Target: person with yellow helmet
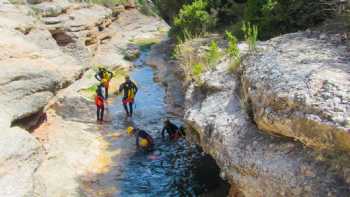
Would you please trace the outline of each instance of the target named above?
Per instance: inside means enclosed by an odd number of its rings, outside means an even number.
[[[138,91],[138,89],[135,83],[131,81],[129,76],[126,76],[125,78],[125,82],[119,86],[119,93],[124,92],[123,98],[122,101],[125,111],[128,117],[132,117],[133,113],[133,105],[137,91]]]
[[[148,151],[152,150],[154,145],[154,141],[151,135],[150,135],[145,131],[141,129],[137,128],[129,127],[127,129],[127,133],[130,135],[136,134],[136,144],[137,148],[141,148]]]
[[[105,89],[105,96],[104,94],[105,99],[108,99],[108,90],[110,81],[113,77],[114,76],[113,73],[102,66],[101,65],[98,69],[98,71],[95,76],[96,79],[101,82],[101,85],[102,83]]]

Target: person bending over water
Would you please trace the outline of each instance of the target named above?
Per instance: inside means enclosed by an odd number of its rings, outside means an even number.
[[[122,101],[127,117],[132,117],[133,113],[133,104],[135,100],[136,92],[137,94],[138,89],[134,82],[131,81],[129,76],[126,76],[125,78],[125,82],[119,86],[119,93],[123,92],[123,97]]]
[[[131,135],[135,134],[136,138],[136,144],[137,148],[141,148],[144,150],[149,151],[153,150],[154,145],[154,141],[151,135],[150,135],[145,131],[141,129],[137,128],[129,127],[127,129],[128,134]]]
[[[169,140],[176,140],[181,137],[185,136],[184,129],[182,126],[179,128],[169,120],[168,119],[164,121],[164,126],[162,130],[162,137],[164,140],[164,135],[165,131],[167,132]]]

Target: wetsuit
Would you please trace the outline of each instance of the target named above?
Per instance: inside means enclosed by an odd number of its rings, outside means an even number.
[[[167,121],[164,126],[162,130],[162,136],[164,139],[164,132],[166,131],[168,134],[170,140],[175,140],[183,136],[185,136],[184,133],[184,128],[182,126],[179,128],[174,124],[169,121]]]
[[[97,88],[96,93],[95,102],[97,109],[96,113],[97,115],[97,121],[103,121],[104,111],[104,97],[103,95],[104,89],[103,85],[99,85]]]
[[[123,90],[123,97],[122,102],[125,110],[127,114],[127,116],[132,117],[133,113],[133,108],[134,98],[138,90],[137,86],[130,80],[127,81],[120,85],[119,90],[119,92],[122,92]],[[129,110],[128,108],[129,105]]]
[[[139,129],[137,129],[136,132],[137,132],[136,139],[136,145],[138,148],[141,147],[144,149],[149,150],[151,150],[153,147],[154,146],[153,139],[146,131]],[[147,140],[148,144],[147,147],[143,147],[140,142],[142,140]]]
[[[95,78],[99,81],[105,80],[105,82],[103,84],[105,88],[105,99],[108,99],[108,95],[109,83],[112,78],[113,78],[113,74],[112,72],[107,70],[103,68],[102,69],[98,69],[100,70],[96,73]]]

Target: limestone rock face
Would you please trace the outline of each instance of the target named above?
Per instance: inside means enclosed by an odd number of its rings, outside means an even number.
[[[4,11],[0,13],[0,21],[4,21],[0,28],[0,45],[2,50],[0,54],[0,62],[2,71],[0,75],[0,92],[2,96],[0,102],[5,112],[11,117],[11,121],[27,117],[43,109],[55,92],[75,80],[81,74],[81,68],[73,58],[64,54],[57,45],[49,32],[34,18],[24,14],[21,10],[17,9],[11,4],[4,3],[1,7]]]
[[[197,86],[193,84],[189,86],[186,94],[185,119],[190,130],[187,136],[193,141],[197,142],[203,149],[206,152],[213,156],[222,170],[221,175],[231,183],[231,196],[243,196],[247,197],[268,196],[345,196],[349,193],[350,184],[345,181],[343,176],[331,170],[331,166],[327,163],[316,159],[312,150],[306,149],[299,143],[280,138],[274,137],[266,134],[257,128],[247,113],[248,109],[240,99],[240,78],[228,72],[228,62],[224,61],[217,66],[216,70],[205,73],[202,77],[203,85]]]
[[[17,128],[8,128],[0,126],[1,131],[0,146],[0,185],[1,187],[0,196],[34,196],[41,195],[37,192],[41,190],[41,185],[36,176],[35,173],[40,164],[43,157],[43,153],[41,145],[37,141],[36,139],[27,132],[21,129]]]
[[[294,138],[309,146],[321,149],[331,149],[350,150],[350,68],[349,49],[339,43],[341,39],[334,36],[328,36],[323,34],[307,33],[295,33],[278,37],[262,44],[261,50],[257,55],[251,56],[243,62],[242,84],[244,91],[244,95],[251,103],[255,121],[260,129],[267,132]]]
[[[200,85],[193,82],[188,85],[184,77],[176,74],[179,70],[183,72],[185,63],[181,58],[171,64],[166,57],[157,54],[168,50],[160,44],[153,47],[148,63],[156,66],[159,70],[158,76],[160,81],[166,84],[170,83],[167,93],[168,104],[175,105],[170,108],[176,108],[175,98],[180,98],[178,103],[184,107],[184,118],[188,127],[187,138],[199,144],[203,150],[214,158],[221,169],[221,175],[231,183],[231,191],[230,196],[243,196],[247,197],[270,196],[347,196],[350,186],[350,176],[349,155],[335,154],[334,157],[329,157],[313,149],[304,147],[304,145],[290,138],[279,137],[263,130],[255,123],[254,114],[256,106],[260,106],[258,100],[250,100],[252,91],[247,80],[248,76],[252,76],[255,83],[272,83],[264,78],[254,79],[259,76],[271,77],[273,69],[261,70],[257,69],[259,62],[255,59],[264,55],[250,57],[246,55],[247,44],[239,44],[243,56],[242,75],[229,73],[229,61],[223,57],[215,69],[211,69],[202,74]],[[208,45],[214,37],[201,40],[194,40],[184,44],[188,47],[193,47],[196,51]],[[297,43],[299,52],[314,47],[314,43],[308,46]],[[185,98],[181,100],[182,96],[176,96],[170,92],[186,90]],[[261,95],[269,95],[270,91],[277,90],[272,88],[260,91]],[[198,59],[199,53],[195,52],[190,59]],[[221,47],[225,47],[223,40],[217,40]],[[182,88],[173,88],[175,84],[182,84]],[[289,86],[289,91],[294,91],[296,87]],[[176,83],[172,80],[174,76],[178,76]],[[294,62],[294,56],[290,56],[290,61]],[[287,72],[283,74],[287,76],[292,72]],[[268,44],[259,46],[267,48]],[[199,47],[199,43],[207,43]],[[284,83],[292,82],[285,79]],[[270,59],[265,59],[267,65]],[[296,36],[292,34],[285,37]],[[274,50],[271,46],[270,52]],[[332,150],[326,153],[331,154]],[[307,37],[303,39],[312,39]]]

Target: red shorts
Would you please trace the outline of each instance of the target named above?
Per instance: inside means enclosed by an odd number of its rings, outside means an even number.
[[[135,102],[134,101],[134,99],[127,98],[122,100],[123,104],[127,104]]]

